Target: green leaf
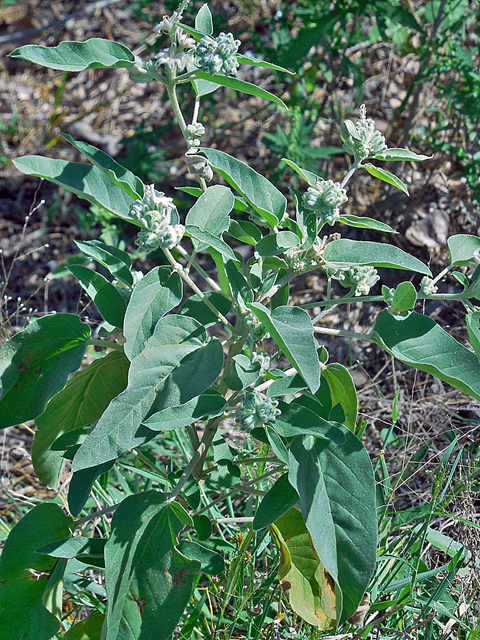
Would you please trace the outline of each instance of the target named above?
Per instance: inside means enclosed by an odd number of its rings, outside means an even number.
[[[43,600],[49,587],[49,577],[54,570],[57,563],[57,559],[35,553],[37,548],[59,538],[65,538],[71,535],[69,527],[72,523],[72,519],[64,514],[60,506],[49,503],[43,503],[31,510],[13,527],[5,543],[0,562],[0,625],[1,633],[5,639],[18,640],[22,638],[31,638],[37,640],[47,640],[57,633],[60,627],[60,620],[46,609]]]
[[[272,226],[276,226],[283,217],[286,210],[286,199],[276,187],[265,178],[253,170],[248,165],[225,153],[214,149],[200,148],[201,153],[205,155],[214,170],[226,180],[228,184],[238,191],[259,214]]]
[[[196,319],[199,323],[205,327],[217,324],[219,319],[198,295],[199,294],[195,294],[187,299],[180,309],[179,314],[188,316]],[[226,297],[220,293],[208,291],[204,293],[204,298],[208,299],[222,315],[226,316],[231,309],[232,305],[231,301]]]
[[[340,429],[333,429],[340,426],[339,424],[330,422],[322,417],[308,406],[300,405],[295,401],[289,404],[282,402],[278,403],[282,414],[275,421],[272,428],[277,433],[283,437],[290,438],[300,435],[312,435],[316,437],[325,438],[327,430],[330,438],[336,436],[338,443],[344,443],[344,438]]]
[[[417,299],[417,293],[414,286],[411,282],[403,282],[396,287],[391,306],[389,312],[393,315],[403,315],[407,312],[411,311],[414,307]]]
[[[398,148],[390,148],[381,154],[376,156],[376,160],[391,161],[421,161],[433,158],[433,156],[428,156],[415,153],[406,149]]]
[[[69,537],[70,538],[53,541],[36,549],[36,553],[49,556],[56,558],[81,558],[85,556],[91,556],[99,558],[103,561],[104,551],[106,540],[105,538]]]
[[[68,269],[86,292],[98,309],[103,318],[114,327],[122,327],[127,305],[125,299],[115,287],[102,275],[86,267],[78,265],[71,265]]]
[[[33,419],[43,412],[49,399],[62,389],[71,373],[80,367],[90,334],[90,329],[76,316],[69,314],[55,314],[32,320],[26,328],[9,339],[0,350],[0,429]]]
[[[356,427],[357,415],[357,395],[354,383],[351,375],[347,369],[342,365],[338,363],[329,363],[323,371],[322,375],[327,381],[330,391],[333,408],[336,404],[340,404],[345,414],[345,424],[350,431],[354,432]]]
[[[253,302],[254,296],[253,292],[249,284],[238,268],[236,263],[228,259],[225,263],[225,270],[228,277],[230,287],[232,292],[232,296],[235,302],[244,306],[249,302]]]
[[[402,362],[429,373],[459,390],[476,399],[480,399],[480,365],[475,354],[458,342],[431,319],[418,313],[413,313],[405,319],[396,319],[385,310],[378,315],[371,338],[381,346],[389,353]]]
[[[270,234],[262,238],[256,245],[255,250],[263,257],[279,255],[292,248],[300,244],[300,239],[296,234],[290,231],[278,231],[280,232]]]
[[[324,253],[324,259],[327,265],[332,268],[346,268],[354,266],[372,266],[403,269],[420,273],[425,275],[432,276],[430,269],[419,260],[393,245],[363,241],[357,241],[346,239],[340,239],[327,244]]]
[[[283,163],[284,162],[306,181],[310,187],[315,187],[316,181],[320,179],[320,176],[318,176],[312,172],[307,170],[300,167],[294,162],[286,158],[282,158]]]
[[[208,247],[212,247],[213,248],[228,259],[238,261],[238,260],[233,251],[225,242],[216,236],[193,225],[185,225],[185,235],[189,237],[193,238]]]
[[[131,270],[131,258],[127,253],[115,247],[107,245],[100,241],[95,240],[89,241],[75,241],[82,253],[90,257],[106,268],[113,277],[122,281],[129,286],[133,285],[133,276]]]
[[[242,354],[237,354],[232,358],[230,370],[224,380],[229,389],[236,390],[241,390],[254,384],[260,375],[260,362],[252,362],[249,358]]]
[[[469,310],[466,316],[466,324],[470,342],[480,362],[480,311],[476,310]]]
[[[344,444],[308,436],[298,436],[293,440],[289,452],[290,464],[289,481],[299,494],[302,514],[319,560],[336,583],[336,615],[337,623],[343,622],[355,612],[365,592],[375,567],[376,557],[377,529],[375,483],[372,466],[367,452],[359,440],[346,427],[340,427],[345,438]],[[327,428],[325,435],[330,436]]]
[[[256,244],[262,237],[260,230],[253,223],[246,221],[238,221],[232,220],[228,229],[227,234],[235,238],[241,242],[255,246]]]
[[[208,188],[198,199],[194,206],[191,208],[186,217],[185,225],[193,225],[204,231],[208,232],[220,239],[223,233],[229,228],[230,222],[230,214],[234,205],[234,198],[230,189],[220,185],[216,185]],[[196,251],[202,251],[207,245],[198,242],[194,242]]]
[[[255,66],[278,71],[289,74],[293,76],[295,75],[295,73],[285,68],[280,66],[261,59],[259,59],[249,55],[247,56],[236,54],[236,57],[239,63],[248,65]]]
[[[195,29],[207,35],[213,35],[213,22],[212,15],[209,8],[207,4],[203,4],[200,8],[195,18]]]
[[[76,141],[68,134],[62,133],[60,136],[68,142],[78,150],[86,157],[103,173],[116,185],[134,199],[141,199],[144,195],[144,185],[142,181],[130,171],[118,163],[106,153],[90,144],[84,142]]]
[[[307,384],[299,374],[296,374],[292,376],[287,376],[274,381],[267,389],[267,397],[274,398],[280,396],[292,394],[299,392],[306,388]]]
[[[125,346],[124,344],[125,353],[130,360],[137,356],[143,349],[147,340],[152,336],[155,326],[159,319],[180,303],[182,298],[182,283],[178,273],[172,271],[171,267],[155,267],[141,279],[134,289],[126,309],[124,326]]]
[[[367,170],[368,174],[369,173],[376,178],[391,185],[396,187],[402,191],[409,196],[408,190],[406,186],[398,177],[393,174],[370,163],[366,163],[361,166]]]
[[[36,418],[36,429],[32,450],[32,460],[36,474],[41,482],[52,488],[56,488],[59,480],[64,460],[60,451],[51,449],[51,445],[63,434],[92,424],[99,419],[112,399],[124,390],[127,384],[127,377],[129,362],[122,352],[115,350],[104,357],[93,362],[84,369],[76,373],[62,390],[50,400],[44,412]]]
[[[129,212],[131,205],[136,201],[119,188],[101,171],[91,164],[75,163],[57,159],[53,159],[33,155],[18,158],[13,161],[16,168],[24,174],[46,179],[74,193],[81,198],[105,208],[113,214],[134,224],[139,225],[137,221],[132,219]]]
[[[317,353],[317,343],[314,337],[313,326],[310,318],[307,312],[297,307],[281,306],[276,308],[270,316],[268,309],[259,303],[254,303],[248,306],[267,329],[279,348],[291,362],[306,381],[313,393],[317,390],[320,384],[320,368]]]
[[[98,640],[101,636],[101,632],[105,616],[102,614],[95,613],[89,617],[73,625],[69,630],[62,638],[62,640]]]
[[[193,581],[202,568],[198,560],[189,560],[176,550],[177,538],[186,523],[191,524],[190,516],[176,503],[167,504],[165,495],[154,491],[147,491],[125,498],[117,509],[112,520],[112,533],[105,547],[106,587],[108,598],[105,640],[116,640],[121,637],[139,640],[166,640],[171,638],[177,623],[191,596]],[[130,617],[136,630],[127,636],[121,633]]]
[[[45,47],[37,45],[27,45],[14,50],[9,57],[19,58],[53,69],[74,72],[79,72],[87,69],[108,68],[131,68],[135,63],[135,58],[131,51],[123,45],[109,40],[98,38],[92,38],[84,42],[66,41],[54,47]]]
[[[280,551],[280,563],[278,576],[283,592],[293,611],[310,624],[322,631],[335,627],[335,591],[331,578],[327,576],[324,568],[320,563],[308,531],[303,521],[301,513],[296,509],[292,508],[269,528],[271,534]]]
[[[339,217],[338,221],[348,226],[358,228],[362,228],[374,230],[388,233],[392,233],[397,234],[398,232],[393,229],[388,225],[371,218],[365,217],[361,217],[353,215],[343,215]]]
[[[211,76],[209,73],[201,71],[195,71],[195,79],[202,80],[215,83],[221,86],[227,87],[247,94],[265,99],[281,106],[288,111],[288,107],[280,98],[266,90],[256,85],[231,76],[215,75]]]
[[[155,413],[145,420],[144,424],[153,431],[165,431],[177,429],[191,424],[205,416],[217,416],[221,414],[226,406],[226,402],[222,395],[217,392],[210,390],[192,399],[184,404],[167,408]]]
[[[94,483],[101,475],[108,473],[114,464],[114,459],[107,462],[74,472],[69,484],[68,495],[68,505],[70,512],[74,517],[78,517],[85,505],[88,499]]]
[[[201,572],[207,575],[218,575],[224,572],[224,562],[221,555],[207,548],[196,542],[188,540],[183,540],[178,543],[177,549],[179,552],[190,560],[195,560],[201,563]]]
[[[298,502],[299,498],[297,493],[288,480],[288,472],[279,477],[263,498],[256,511],[254,520],[252,525],[254,530],[257,531],[267,527],[272,524],[288,511]]]
[[[221,344],[216,338],[208,341],[204,328],[193,319],[185,316],[174,315],[161,318],[156,325],[153,335],[149,338],[143,351],[132,360],[129,372],[129,383],[125,391],[114,399],[76,453],[72,466],[73,471],[94,467],[117,458],[126,451],[149,441],[156,433],[140,425],[148,415],[173,406],[184,404],[205,391],[217,378],[223,366],[223,352]]]
[[[474,259],[474,253],[480,250],[480,238],[476,236],[461,234],[449,236],[447,243],[449,248],[451,264],[453,266],[457,266],[466,265]]]

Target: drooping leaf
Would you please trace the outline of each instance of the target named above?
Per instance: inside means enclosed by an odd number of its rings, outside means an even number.
[[[106,538],[70,537],[70,538],[53,541],[36,549],[36,553],[50,556],[54,558],[68,558],[66,559],[76,558],[80,559],[87,564],[88,560],[83,559],[93,557],[101,561],[100,566],[104,565],[104,550]]]
[[[105,277],[89,268],[79,265],[74,265],[67,267],[97,307],[104,320],[115,327],[122,327],[127,305],[125,299],[120,293]]]
[[[75,163],[59,159],[53,159],[34,155],[18,158],[13,161],[16,168],[24,174],[46,179],[74,193],[81,198],[105,208],[113,214],[129,221],[133,224],[140,225],[137,221],[130,217],[130,207],[136,201],[122,190],[117,187],[105,174],[96,167],[89,164]]]
[[[336,584],[336,619],[340,623],[355,613],[372,575],[376,560],[377,527],[375,485],[372,466],[367,452],[359,440],[345,427],[331,427],[342,431],[346,441],[341,443],[309,436],[297,436],[292,442],[289,452],[290,463],[289,480],[299,495],[302,514],[320,562]],[[326,429],[327,439],[330,432]]]
[[[186,524],[192,524],[191,519],[178,503],[167,504],[165,495],[155,491],[147,491],[126,498],[117,509],[112,520],[112,533],[105,547],[106,569],[105,573],[108,598],[107,615],[104,631],[106,640],[130,637],[139,640],[166,640],[170,638],[181,615],[190,598],[194,579],[201,569],[201,563],[196,560],[189,560],[176,550],[177,537]],[[121,630],[131,616],[137,632],[131,636],[122,635]]]
[[[389,161],[421,161],[433,158],[433,156],[428,156],[420,154],[401,148],[389,148],[381,154],[376,156],[376,159],[380,160]]]
[[[244,306],[248,303],[253,302],[254,294],[248,282],[241,272],[239,264],[228,259],[225,263],[225,270],[229,280],[229,283],[233,298],[236,303]]]
[[[288,111],[288,108],[284,102],[274,94],[256,85],[231,76],[215,75],[211,76],[209,73],[201,71],[196,71],[195,78],[201,80],[215,83],[221,86],[227,87],[250,95],[262,98],[279,105]]]
[[[126,46],[109,40],[98,38],[92,38],[84,42],[65,41],[54,47],[46,47],[38,45],[25,45],[12,52],[9,57],[19,58],[53,69],[74,72],[79,72],[87,69],[110,68],[131,68],[135,63],[135,57]]]
[[[398,232],[393,229],[388,225],[386,224],[371,218],[352,215],[343,215],[339,217],[338,221],[350,227],[370,229],[387,233],[392,233],[397,234]]]
[[[54,558],[35,553],[37,548],[57,539],[71,536],[69,527],[72,523],[72,519],[64,514],[59,505],[44,503],[37,506],[25,515],[12,529],[5,543],[0,562],[0,632],[5,639],[19,640],[23,638],[31,638],[37,640],[47,640],[57,633],[60,627],[60,620],[46,609],[43,600],[49,587],[49,580],[58,561]]]
[[[257,531],[267,527],[274,523],[286,513],[298,502],[299,498],[297,493],[288,480],[288,472],[281,476],[276,481],[263,498],[256,511],[253,523],[253,529]]]
[[[263,257],[279,255],[292,248],[300,244],[300,238],[294,233],[290,231],[278,231],[280,232],[270,234],[262,238],[256,245],[255,250]]]
[[[144,185],[142,181],[130,171],[118,163],[105,152],[87,143],[75,140],[68,134],[62,133],[61,136],[85,156],[103,173],[115,184],[134,199],[141,199],[144,195]]]
[[[480,238],[476,236],[461,234],[449,236],[447,243],[449,248],[451,262],[452,266],[459,266],[467,264],[473,260],[475,252],[480,250]]]
[[[354,266],[372,266],[403,269],[420,273],[431,277],[431,272],[429,268],[416,258],[405,252],[393,245],[364,241],[357,241],[346,239],[340,239],[327,244],[324,253],[324,259],[328,266],[332,268],[346,268]]]
[[[142,352],[132,360],[129,372],[129,383],[125,391],[114,399],[78,450],[73,460],[72,471],[93,467],[117,458],[124,452],[150,440],[156,433],[140,425],[149,413],[154,413],[173,406],[184,404],[202,393],[213,384],[223,366],[223,350],[220,342],[215,339],[208,341],[204,328],[193,319],[186,316],[175,315],[161,318]]]
[[[380,180],[398,188],[406,194],[409,195],[408,190],[405,184],[398,177],[384,169],[377,167],[370,163],[367,163],[362,165],[371,175]]]
[[[185,225],[185,236],[193,238],[206,247],[211,247],[217,251],[228,260],[237,261],[237,258],[228,244],[218,237],[206,231],[201,229],[194,225]]]
[[[212,149],[202,148],[201,153],[206,156],[213,169],[226,180],[228,184],[238,191],[248,202],[270,225],[276,226],[286,211],[286,200],[282,193],[270,182],[252,169],[248,165],[221,151]]]
[[[131,259],[129,254],[115,247],[107,245],[99,240],[92,240],[90,241],[75,241],[82,253],[90,257],[106,268],[112,276],[123,281],[126,284],[130,286],[133,285],[133,276],[131,270]]]
[[[33,419],[43,412],[49,399],[62,389],[71,373],[80,367],[90,334],[90,329],[77,316],[69,314],[54,314],[31,320],[26,328],[9,339],[0,351],[0,429]]]
[[[297,509],[291,508],[288,512],[276,521],[269,529],[281,552],[281,561],[278,576],[283,592],[293,611],[310,624],[322,631],[335,627],[335,597],[334,586],[319,561],[301,514]]]
[[[340,404],[345,414],[345,424],[351,431],[355,431],[357,416],[357,395],[354,383],[351,375],[347,369],[342,365],[338,363],[329,363],[323,371],[322,375],[327,381],[330,390],[332,405]]]
[[[234,198],[230,189],[220,185],[216,185],[207,188],[187,214],[185,222],[186,225],[194,225],[203,231],[207,231],[218,238],[221,238],[223,233],[229,228],[230,222],[230,214],[234,205]],[[207,245],[203,243],[194,242],[197,251],[203,250]]]
[[[226,406],[226,402],[222,395],[215,391],[210,390],[190,400],[184,404],[170,407],[155,413],[145,420],[144,423],[151,431],[164,431],[178,429],[188,425],[205,416],[213,416],[220,415]]]
[[[51,449],[52,443],[63,434],[92,424],[98,420],[112,399],[122,392],[126,388],[129,362],[122,352],[115,350],[103,358],[96,360],[83,370],[76,373],[63,389],[49,401],[45,411],[36,418],[36,429],[32,450],[32,460],[37,477],[49,487],[56,488],[63,464],[63,458],[60,451]]]
[[[480,399],[480,366],[476,355],[458,342],[431,319],[418,313],[413,313],[406,318],[401,320],[393,317],[385,310],[378,315],[371,337],[389,353],[399,360],[414,367],[431,374],[476,399]]]
[[[134,289],[126,310],[124,327],[125,347],[126,356],[131,360],[142,351],[148,338],[150,338],[159,319],[182,301],[182,283],[178,273],[172,271],[171,267],[155,267],[141,279]]]
[[[261,303],[252,303],[249,307],[267,329],[281,350],[304,378],[312,392],[316,391],[320,384],[320,369],[317,352],[317,344],[314,336],[312,322],[307,312],[297,307],[283,306],[277,307],[271,315]]]

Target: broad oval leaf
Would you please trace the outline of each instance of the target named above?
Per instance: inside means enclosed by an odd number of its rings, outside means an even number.
[[[39,480],[53,489],[57,486],[64,460],[61,451],[51,449],[51,445],[63,434],[92,424],[98,420],[112,399],[122,392],[126,388],[129,362],[122,351],[114,350],[103,358],[94,361],[84,369],[75,373],[62,390],[50,400],[45,410],[35,421],[37,427],[32,448],[32,461]]]
[[[185,222],[186,225],[194,225],[203,231],[207,231],[218,238],[230,227],[230,214],[234,205],[234,198],[230,189],[224,186],[216,185],[207,188],[187,214]],[[195,242],[197,252],[203,250],[207,245],[203,243]]]
[[[69,314],[54,314],[31,320],[28,326],[7,341],[0,351],[0,429],[33,419],[43,412],[49,399],[64,387],[69,375],[80,367],[90,334],[90,329],[76,316]]]
[[[449,236],[447,243],[449,248],[451,264],[453,266],[459,266],[467,264],[473,260],[475,252],[480,250],[480,237],[464,234]]]
[[[135,63],[135,57],[126,46],[109,40],[98,38],[92,38],[84,42],[66,41],[54,47],[46,47],[38,45],[26,45],[11,52],[10,57],[19,58],[53,69],[74,72],[79,72],[87,69],[108,68],[131,68]]]
[[[354,266],[373,266],[380,267],[395,268],[418,272],[431,277],[431,270],[419,260],[393,245],[363,241],[357,241],[346,239],[340,239],[327,244],[324,253],[324,259],[327,265],[332,268],[346,268]]]
[[[238,261],[238,260],[233,251],[222,239],[205,230],[201,229],[195,225],[187,224],[185,227],[185,235],[189,237],[193,238],[202,244],[207,247],[211,247],[227,258],[229,260]]]
[[[283,195],[272,183],[252,169],[248,165],[221,151],[205,148],[200,148],[201,153],[206,156],[211,166],[235,189],[241,194],[256,211],[262,215],[269,225],[276,226],[283,217],[286,210],[286,199]]]
[[[300,244],[300,239],[296,234],[290,231],[278,231],[280,232],[270,234],[264,237],[256,244],[255,249],[261,257],[266,257],[279,255],[292,248]]]
[[[336,619],[339,624],[354,614],[365,592],[375,567],[376,558],[377,526],[375,484],[372,466],[367,452],[359,440],[345,427],[334,427],[342,429],[345,440],[342,444],[309,436],[297,436],[292,442],[289,452],[290,467],[289,480],[299,495],[302,514],[320,562],[335,582],[337,594]],[[328,438],[328,428],[325,434]]]
[[[299,498],[297,493],[288,480],[288,472],[279,477],[263,498],[256,511],[254,520],[252,525],[254,530],[258,531],[271,525],[288,511],[298,502]]]
[[[343,215],[339,217],[338,221],[350,227],[370,229],[387,233],[392,233],[397,234],[398,232],[393,229],[388,225],[386,224],[371,218],[352,215]]]
[[[399,315],[414,308],[417,298],[417,293],[415,288],[412,283],[407,281],[399,284],[396,288],[394,293],[391,307],[388,311],[394,315]]]
[[[381,154],[376,156],[376,159],[380,160],[389,161],[421,161],[433,158],[433,156],[428,156],[420,154],[401,148],[389,148]]]
[[[96,167],[88,164],[68,162],[64,160],[47,158],[33,155],[18,158],[13,161],[16,168],[24,174],[35,176],[48,180],[90,202],[102,206],[112,213],[137,225],[141,224],[130,217],[130,207],[136,201],[119,188],[101,171]]]
[[[256,85],[231,76],[215,75],[212,76],[208,73],[201,71],[195,71],[195,79],[211,82],[221,86],[227,87],[250,95],[262,98],[279,105],[288,111],[288,107],[280,98],[266,90]]]
[[[125,299],[120,293],[105,277],[89,268],[79,265],[73,265],[67,268],[77,280],[98,309],[103,319],[114,327],[122,327],[127,306]]]
[[[159,319],[180,303],[182,298],[182,282],[179,275],[169,267],[155,267],[141,279],[134,289],[126,309],[124,327],[125,343],[124,347],[126,356],[131,360],[142,351],[148,338],[152,336],[155,326]]]
[[[480,364],[475,354],[458,342],[431,319],[418,313],[413,313],[403,320],[396,319],[385,310],[378,315],[371,338],[397,359],[416,368],[431,374],[470,396],[480,400]]]
[[[307,383],[312,392],[316,391],[320,385],[320,367],[317,352],[317,343],[314,337],[313,325],[307,312],[297,307],[283,306],[277,307],[271,315],[261,303],[251,303],[249,307],[270,333],[280,349],[289,359]]]
[[[409,195],[408,190],[406,186],[398,177],[393,174],[370,163],[367,163],[362,165],[371,175],[380,180],[398,188],[406,194]]]
[[[203,33],[208,35],[212,35],[213,31],[213,22],[212,15],[209,8],[207,4],[203,4],[200,8],[195,18],[195,29]]]

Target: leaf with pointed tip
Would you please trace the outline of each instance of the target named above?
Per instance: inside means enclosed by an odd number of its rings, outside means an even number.
[[[222,395],[215,391],[210,390],[190,400],[184,404],[170,407],[155,413],[148,418],[143,422],[151,431],[165,431],[178,429],[191,424],[205,416],[217,416],[221,414],[226,406],[226,402]]]
[[[188,224],[185,227],[185,235],[194,239],[202,243],[207,247],[211,247],[230,260],[237,261],[238,259],[231,248],[220,238],[194,225]]]
[[[206,231],[221,239],[222,235],[230,226],[230,214],[234,205],[234,198],[231,190],[227,187],[219,185],[215,185],[207,188],[187,214],[185,222],[186,225],[193,225],[204,231]],[[203,243],[199,243],[195,240],[194,244],[197,251],[202,251],[207,245]]]
[[[130,255],[116,247],[107,245],[101,241],[95,240],[89,241],[74,241],[85,255],[90,257],[106,268],[113,277],[123,281],[126,284],[130,286],[133,285],[133,276],[131,270],[131,260]]]
[[[401,148],[389,148],[381,154],[376,156],[376,159],[386,161],[421,161],[433,158],[433,156],[428,156],[420,154]]]
[[[450,258],[452,266],[458,266],[465,265],[472,261],[473,261],[475,253],[480,250],[480,237],[464,234],[459,234],[448,237],[448,245],[450,254]]]
[[[371,175],[380,180],[398,188],[406,194],[409,195],[408,190],[406,186],[398,177],[393,174],[370,163],[367,163],[362,165],[367,171]]]
[[[79,265],[72,265],[67,268],[77,280],[98,309],[102,317],[110,324],[115,327],[122,327],[127,305],[125,299],[120,293],[105,277],[89,268]]]
[[[288,472],[281,476],[275,482],[262,499],[255,513],[255,517],[252,525],[254,530],[257,531],[267,527],[272,524],[288,511],[298,502],[299,498],[297,493],[288,480]]]
[[[343,215],[339,217],[338,221],[348,226],[358,228],[362,228],[374,230],[388,233],[392,233],[397,234],[398,232],[393,229],[388,225],[386,224],[371,218],[352,215]]]
[[[285,68],[280,66],[261,59],[259,59],[249,55],[247,56],[236,54],[236,57],[239,63],[248,65],[255,66],[278,71],[294,76],[296,72],[293,72]]]
[[[195,18],[195,29],[207,35],[212,35],[213,31],[213,22],[212,15],[209,8],[207,4],[203,4],[200,8]]]
[[[340,403],[345,415],[345,425],[353,432],[355,431],[358,407],[357,404],[357,395],[354,383],[351,375],[347,369],[342,365],[338,363],[329,363],[323,371],[322,375],[327,381],[331,395],[332,407]]]
[[[286,158],[282,158],[283,163],[284,162],[306,181],[310,187],[314,187],[316,185],[316,181],[322,179],[312,172],[307,170],[300,167],[294,162]]]
[[[275,95],[257,85],[247,82],[231,76],[215,75],[211,76],[209,73],[201,71],[196,71],[194,77],[197,79],[215,83],[221,86],[227,87],[247,94],[265,99],[281,106],[288,111],[287,105],[279,98]]]

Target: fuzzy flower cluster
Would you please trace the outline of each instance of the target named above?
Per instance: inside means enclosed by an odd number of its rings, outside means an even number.
[[[237,411],[236,420],[243,430],[249,432],[253,429],[262,426],[266,424],[275,422],[276,418],[281,412],[277,407],[279,402],[268,397],[255,390],[245,394],[242,399],[241,405]]]
[[[200,41],[197,46],[195,59],[196,63],[204,72],[208,72],[211,76],[218,75],[236,75],[237,69],[239,65],[236,55],[241,41],[234,39],[231,33],[226,34],[222,32],[218,37],[214,38],[208,35],[204,36]]]
[[[260,370],[259,375],[263,377],[268,370],[269,370],[271,361],[269,356],[261,353],[253,352],[251,358],[251,363],[260,362]]]
[[[314,187],[309,187],[303,198],[303,204],[306,209],[315,211],[322,223],[332,225],[337,221],[340,216],[340,212],[339,207],[343,204],[348,201],[345,189],[341,188],[340,184],[330,180],[317,179]]]
[[[423,294],[428,296],[436,293],[438,289],[439,288],[435,285],[434,280],[426,276],[424,276],[421,281],[420,286],[420,290]]]
[[[248,328],[251,337],[254,342],[262,340],[268,338],[269,334],[265,327],[257,317],[250,311],[246,311],[244,315],[245,323]]]
[[[341,131],[344,149],[358,161],[359,161],[382,154],[388,149],[384,137],[379,131],[375,129],[375,124],[373,120],[366,117],[366,109],[365,105],[361,105],[359,109],[359,118],[356,123],[348,120],[342,125]]]
[[[135,202],[130,209],[130,216],[142,224],[142,228],[135,242],[142,249],[149,252],[159,248],[171,248],[175,246],[181,241],[185,230],[183,225],[178,224],[178,213],[172,199],[155,190],[153,185],[147,185],[145,189],[145,193],[143,199]]]
[[[354,287],[354,296],[368,295],[371,289],[380,278],[375,268],[370,266],[359,266],[345,269],[337,269],[332,275],[333,278],[339,281],[341,285],[348,288],[350,287]]]

